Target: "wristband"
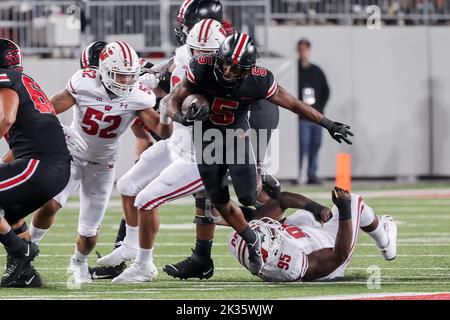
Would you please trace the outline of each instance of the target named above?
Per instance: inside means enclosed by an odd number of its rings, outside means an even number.
[[[325,128],[329,130],[330,129],[331,129],[334,123],[329,119],[324,116],[319,123],[319,125],[320,125]]]
[[[311,200],[305,204],[305,210],[306,210],[312,213],[314,216],[315,217],[320,219],[320,216],[321,212],[325,207]]]

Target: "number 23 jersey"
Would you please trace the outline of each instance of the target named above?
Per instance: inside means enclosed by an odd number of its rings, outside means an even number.
[[[134,89],[129,96],[124,98],[118,97],[111,99],[101,81],[99,71],[91,69],[84,69],[76,72],[68,81],[66,88],[76,100],[76,104],[73,110],[73,120],[71,127],[79,133],[88,145],[87,150],[81,153],[75,150],[70,149],[71,154],[85,160],[94,162],[107,164],[115,162],[117,160],[120,137],[132,124],[136,117],[137,112],[154,106],[156,99],[152,91],[140,82],[137,83]]]

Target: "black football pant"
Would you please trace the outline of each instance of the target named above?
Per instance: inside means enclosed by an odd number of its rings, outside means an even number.
[[[70,176],[70,160],[18,159],[10,163],[0,165],[0,206],[4,211],[4,217],[9,224],[13,224],[33,212],[62,191],[68,183]]]
[[[230,199],[228,184],[228,176],[231,176],[232,183],[240,203],[245,206],[250,206],[254,204],[256,200],[256,162],[247,129],[227,129],[233,131],[237,136],[232,139],[226,139],[227,135],[224,130],[220,130],[224,139],[216,144],[217,148],[211,152],[214,141],[206,141],[203,139],[202,143],[195,142],[198,168],[206,190],[213,204],[218,205],[227,203]],[[214,160],[213,164],[210,160]]]

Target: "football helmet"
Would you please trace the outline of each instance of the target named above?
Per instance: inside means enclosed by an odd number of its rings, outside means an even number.
[[[89,68],[98,69],[99,65],[100,52],[101,52],[103,48],[107,45],[107,42],[103,41],[95,41],[90,44],[83,50],[81,55],[80,58],[80,68],[82,69]]]
[[[175,35],[180,44],[185,44],[188,34],[192,27],[198,22],[203,19],[213,19],[219,21],[223,21],[223,11],[222,6],[219,0],[185,0],[178,10],[177,19],[180,25],[179,27],[175,29]]]
[[[141,67],[139,58],[135,50],[125,42],[120,41],[116,41],[106,45],[103,49],[100,54],[99,69],[102,82],[106,88],[119,97],[125,97],[129,96],[137,84],[139,77]]]
[[[242,33],[237,33],[227,37],[222,43],[216,52],[215,57],[214,73],[216,78],[220,85],[231,89],[237,87],[248,75],[253,67],[255,66],[257,57],[257,50],[253,40],[248,34]]]
[[[190,31],[187,38],[186,43],[191,50],[196,50],[204,52],[215,52],[219,47],[226,37],[225,32],[220,22],[212,19],[203,19],[194,25],[194,26]]]
[[[4,38],[0,38],[0,68],[13,69],[21,72],[23,71],[22,58],[22,53],[20,48],[17,44],[10,40]]]

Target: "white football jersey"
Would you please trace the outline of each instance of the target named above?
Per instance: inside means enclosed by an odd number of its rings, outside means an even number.
[[[281,233],[276,244],[269,249],[262,246],[263,266],[259,276],[265,281],[283,282],[290,281],[298,281],[302,279],[308,268],[308,259],[307,255],[314,251],[326,248],[334,248],[334,240],[331,235],[315,227],[301,227],[294,225],[285,223],[276,231]],[[244,267],[248,269],[248,250],[245,242],[237,232],[233,232],[230,237],[228,244],[229,249]]]
[[[173,62],[175,66],[175,68],[172,73],[171,80],[171,91],[175,85],[181,81],[186,77],[186,69],[192,56],[191,52],[189,47],[186,44],[176,49],[174,58]]]
[[[117,160],[118,152],[119,140],[121,136],[132,124],[136,117],[136,113],[141,110],[147,109],[155,105],[156,99],[152,91],[138,81],[134,89],[128,97],[122,98],[118,97],[113,99],[110,98],[100,79],[99,71],[91,69],[84,69],[76,72],[69,80],[66,87],[75,99],[77,104],[73,107],[73,119],[71,127],[79,133],[88,145],[87,150],[81,153],[74,150],[70,150],[71,154],[82,159],[98,163],[113,163]]]

